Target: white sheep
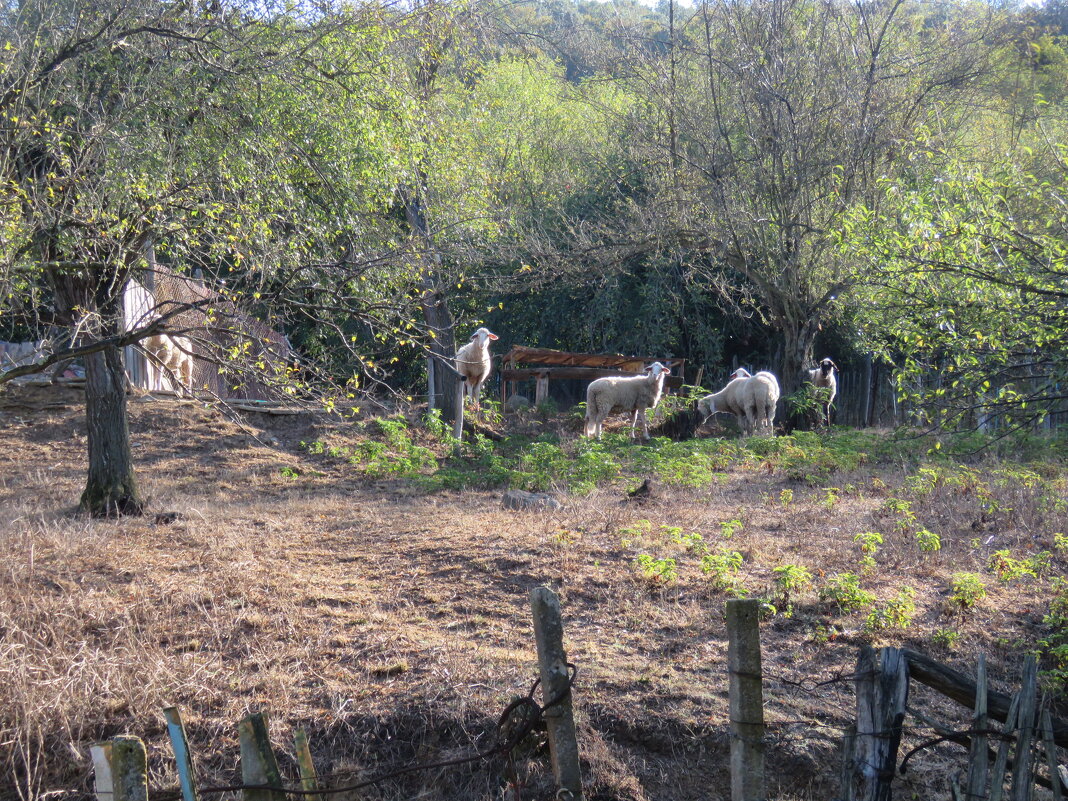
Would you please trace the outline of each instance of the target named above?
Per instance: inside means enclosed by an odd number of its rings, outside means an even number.
[[[178,384],[177,389],[180,395],[188,392],[192,395],[193,379],[193,345],[191,340],[186,337],[167,334],[157,334],[141,340],[141,346],[148,356],[150,388],[154,386],[151,369],[154,364],[161,376],[167,375]]]
[[[754,375],[749,374],[743,367],[731,374],[731,379],[724,389],[701,398],[698,404],[699,411],[707,417],[718,412],[726,412],[736,415],[740,420],[743,431],[747,435],[752,434],[756,429],[766,427],[772,429],[777,405],[780,395],[779,383],[774,375],[767,371],[761,371]]]
[[[457,371],[463,375],[465,380],[464,393],[464,399],[469,395],[472,399],[475,412],[479,412],[481,387],[490,375],[492,365],[489,350],[489,340],[498,340],[498,336],[492,333],[486,327],[480,327],[471,335],[471,341],[458,350],[455,357],[455,364]]]
[[[614,409],[632,413],[631,427],[633,436],[637,429],[637,420],[641,417],[643,439],[649,439],[648,424],[645,414],[646,409],[655,408],[662,394],[665,378],[671,370],[659,362],[653,362],[642,375],[628,376],[613,376],[596,379],[587,388],[584,434],[588,437],[601,437],[603,421]]]
[[[826,391],[817,394],[822,395],[821,424],[829,426],[831,404],[836,396],[837,390],[837,383],[835,373],[838,369],[835,363],[829,358],[823,358],[818,367],[807,371],[808,380],[816,390],[822,389]]]

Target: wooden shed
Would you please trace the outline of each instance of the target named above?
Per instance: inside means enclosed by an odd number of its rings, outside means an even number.
[[[143,326],[160,313],[174,308],[189,307],[170,319],[167,327],[189,337],[193,345],[193,386],[219,398],[259,400],[271,399],[272,394],[265,380],[273,372],[282,372],[295,358],[287,339],[264,323],[245,314],[199,279],[178,273],[160,264],[145,273],[145,284],[132,279],[126,285],[123,298],[124,330],[131,330]],[[160,371],[147,369],[147,358],[141,346],[127,346],[124,354],[127,371],[133,384],[149,391],[178,389]],[[246,365],[255,363],[266,365],[258,370],[241,369]],[[227,355],[231,352],[241,352],[244,356],[238,362]]]
[[[672,373],[665,379],[665,387],[676,389],[682,386],[685,360],[680,358],[637,356],[626,356],[618,354],[592,354],[562,351],[545,348],[533,348],[516,345],[503,357],[500,371],[502,404],[516,392],[516,384],[521,381],[533,380],[535,384],[535,406],[549,398],[549,384],[551,380],[577,379],[589,382],[601,377],[631,375],[642,372],[654,362],[659,361],[670,369]]]

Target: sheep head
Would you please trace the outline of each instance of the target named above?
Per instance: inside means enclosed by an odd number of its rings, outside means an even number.
[[[491,332],[486,327],[479,327],[471,336],[471,341],[478,341],[480,346],[484,347],[489,340],[498,340],[499,337]]]
[[[824,358],[819,364],[819,368],[822,375],[826,376],[831,373],[832,370],[837,371],[838,369],[836,364],[829,358]]]

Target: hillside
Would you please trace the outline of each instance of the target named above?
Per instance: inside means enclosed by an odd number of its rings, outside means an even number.
[[[853,695],[848,678],[862,643],[906,644],[971,673],[982,650],[1001,689],[1016,681],[1023,653],[1051,632],[1042,622],[1068,564],[1065,465],[1036,449],[1024,464],[989,457],[925,462],[929,442],[892,443],[880,432],[735,445],[713,440],[639,448],[609,436],[603,450],[579,450],[566,417],[539,421],[543,442],[528,445],[483,443],[461,461],[438,466],[448,449],[426,431],[401,423],[348,427],[297,417],[250,416],[240,425],[200,402],[132,401],[131,425],[138,475],[152,512],[141,519],[91,520],[73,514],[85,473],[82,399],[77,392],[9,390],[0,400],[0,552],[4,560],[0,615],[0,775],[15,776],[0,797],[88,798],[92,780],[87,744],[124,731],[149,741],[152,799],[173,798],[177,784],[161,711],[171,704],[182,708],[203,786],[238,779],[235,722],[250,710],[269,709],[276,744],[288,754],[294,728],[307,728],[319,770],[341,785],[357,772],[462,754],[482,745],[504,705],[527,690],[537,671],[528,602],[530,589],[546,583],[561,595],[570,657],[580,668],[575,695],[590,798],[674,801],[729,797],[724,602],[733,591],[768,597],[777,607],[763,627],[770,798],[831,798],[837,789],[839,733],[852,717]],[[361,798],[493,799],[502,797],[506,766],[496,763],[406,776]],[[564,493],[557,513],[502,510],[494,470],[536,489],[545,470],[558,482],[571,482],[589,454],[584,492]],[[914,758],[902,791],[947,797],[946,777],[964,763],[960,747],[943,745]],[[535,743],[516,757],[525,799],[550,798],[547,753]],[[917,688],[913,707],[950,724],[960,713]],[[639,506],[626,493],[646,477],[654,478],[652,496]],[[911,716],[905,749],[930,735],[930,729]],[[965,596],[961,572],[973,573],[988,595]],[[782,566],[808,568],[784,597]],[[856,574],[868,603],[834,576]],[[618,479],[603,469],[610,456],[621,466]],[[382,469],[405,458],[405,470]]]

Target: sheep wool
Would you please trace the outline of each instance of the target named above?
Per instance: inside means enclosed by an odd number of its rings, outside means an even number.
[[[649,439],[648,424],[645,414],[646,409],[656,407],[662,394],[664,381],[670,370],[660,362],[653,362],[643,375],[606,377],[593,380],[587,390],[586,411],[584,433],[587,437],[601,437],[603,420],[615,410],[632,413],[631,426],[633,437],[637,430],[637,420],[641,418],[643,439]]]
[[[780,396],[780,388],[776,377],[768,371],[760,371],[754,376],[743,368],[738,368],[724,389],[701,398],[698,404],[699,411],[707,417],[719,412],[726,412],[739,417],[744,433],[748,435],[761,428],[772,430],[776,411],[776,406]]]
[[[472,335],[469,342],[458,350],[455,357],[455,365],[458,372],[465,377],[464,398],[471,397],[476,413],[480,408],[480,395],[482,386],[490,375],[492,364],[489,349],[489,342],[499,338],[484,327],[480,327]]]
[[[193,381],[193,345],[190,338],[165,334],[158,334],[141,340],[141,346],[149,358],[149,365],[155,365],[160,374],[166,376],[178,384],[177,389],[180,393],[192,391]]]

